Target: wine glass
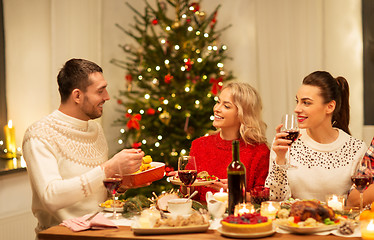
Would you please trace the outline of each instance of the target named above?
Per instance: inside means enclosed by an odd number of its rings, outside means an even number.
[[[115,196],[118,189],[121,186],[122,180],[123,179],[119,176],[121,175],[114,175],[113,177],[107,178],[104,179],[103,182],[104,185],[108,191],[112,196],[113,203],[112,201],[113,214],[112,219],[117,219],[117,214],[115,206]]]
[[[363,194],[364,190],[368,185],[372,183],[373,179],[372,171],[371,166],[370,160],[367,158],[362,158],[356,167],[351,178],[352,181],[355,187],[360,193],[360,212],[362,211],[363,207]]]
[[[286,165],[282,166],[285,169],[294,168],[298,168],[295,166],[291,165],[291,161],[290,148],[292,144],[297,138],[299,135],[300,131],[298,125],[298,120],[296,115],[294,114],[285,114],[282,119],[282,123],[283,125],[281,129],[282,132],[288,133],[288,135],[282,138],[289,140],[292,142],[288,145],[290,146],[287,152],[287,161],[288,161]]]
[[[195,157],[193,156],[180,156],[178,160],[178,174],[179,178],[183,184],[187,187],[187,196],[190,196],[190,188],[191,186],[195,181],[197,177],[197,171]]]

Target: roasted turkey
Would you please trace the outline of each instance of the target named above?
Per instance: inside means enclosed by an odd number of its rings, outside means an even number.
[[[325,218],[330,218],[331,221],[335,220],[335,214],[333,210],[333,209],[326,205],[322,205],[315,201],[299,201],[292,204],[290,212],[290,216],[299,217],[300,217],[300,221],[304,221],[308,218],[312,218],[319,222],[323,222]]]

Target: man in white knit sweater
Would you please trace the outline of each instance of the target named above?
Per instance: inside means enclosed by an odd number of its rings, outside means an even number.
[[[108,149],[105,137],[101,126],[91,119],[99,118],[102,114],[103,104],[110,98],[106,89],[107,83],[103,76],[101,67],[92,62],[81,59],[71,59],[64,64],[57,77],[61,101],[59,109],[30,126],[26,131],[23,141],[23,153],[26,163],[33,193],[32,206],[33,213],[38,220],[37,232],[60,223],[66,219],[82,216],[96,211],[99,203],[105,201],[107,193],[103,183],[103,179],[118,173],[132,173],[139,169],[144,152],[134,149],[125,149],[118,153],[112,158],[108,160]]]

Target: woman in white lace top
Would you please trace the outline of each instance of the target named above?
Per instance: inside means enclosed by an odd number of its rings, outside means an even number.
[[[316,71],[305,77],[296,95],[296,106],[294,110],[297,115],[300,129],[300,137],[289,147],[290,140],[283,139],[287,134],[280,131],[282,125],[278,125],[271,150],[269,172],[265,185],[270,188],[270,199],[280,201],[290,197],[302,199],[317,199],[325,202],[327,195],[331,194],[346,195],[352,185],[350,177],[354,168],[366,151],[366,146],[364,142],[351,136],[349,129],[349,87],[345,78],[341,77],[334,78],[328,72]],[[291,165],[297,166],[287,170],[281,167],[286,163],[286,152],[290,147]]]

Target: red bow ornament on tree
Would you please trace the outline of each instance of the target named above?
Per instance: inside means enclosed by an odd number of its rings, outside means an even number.
[[[126,115],[127,118],[130,118],[128,122],[127,123],[127,128],[129,129],[133,129],[133,128],[137,130],[141,129],[140,128],[140,124],[139,121],[141,120],[141,116],[140,114],[136,114],[132,115],[128,113]]]
[[[222,85],[223,80],[222,77],[220,77],[216,79],[211,77],[210,82],[212,85],[212,87],[211,92],[215,95],[217,95],[218,91],[222,89],[222,87],[223,83]]]

